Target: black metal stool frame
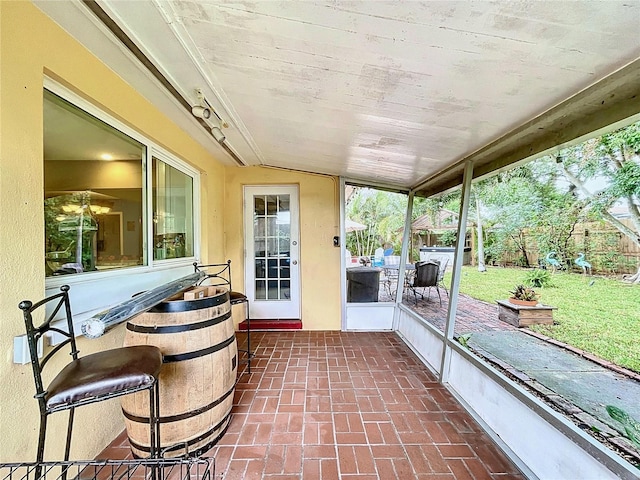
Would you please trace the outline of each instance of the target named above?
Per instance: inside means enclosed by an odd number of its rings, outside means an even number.
[[[65,410],[69,412],[64,461],[69,461],[75,407],[81,406],[149,389],[150,419],[150,457],[159,459],[160,453],[159,389],[157,377],[149,384],[106,394],[94,396],[52,407],[47,407],[46,392],[42,379],[42,372],[44,367],[51,358],[66,345],[70,345],[72,360],[77,361],[79,352],[76,346],[69,296],[69,286],[63,285],[60,292],[44,299],[34,304],[28,300],[22,301],[18,306],[23,312],[32,367],[36,390],[35,398],[39,401],[40,423],[36,463],[43,462],[48,415]],[[40,360],[37,347],[38,341],[49,332],[55,332],[63,336],[64,340],[57,345]],[[57,300],[56,306],[39,327],[34,326],[32,312],[48,303]],[[51,325],[63,305],[67,326],[67,330]]]
[[[225,263],[211,264],[200,264],[194,262],[194,268],[196,272],[202,271],[206,274],[197,284],[202,285],[204,281],[208,281],[207,285],[218,286],[224,286],[228,288],[230,297],[231,306],[243,303],[247,304],[246,305],[247,337],[247,350],[240,350],[247,354],[247,372],[251,374],[251,359],[255,356],[251,349],[250,336],[251,338],[251,321],[250,317],[248,297],[240,292],[233,291],[231,284],[231,259]]]

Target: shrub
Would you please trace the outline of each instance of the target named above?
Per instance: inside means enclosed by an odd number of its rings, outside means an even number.
[[[525,278],[524,283],[532,287],[538,288],[550,286],[552,285],[552,279],[551,275],[548,270],[537,268],[529,271]]]

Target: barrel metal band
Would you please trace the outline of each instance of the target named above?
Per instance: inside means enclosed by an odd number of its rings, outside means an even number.
[[[178,333],[205,328],[221,323],[231,317],[232,313],[233,312],[229,311],[219,317],[215,317],[202,322],[181,325],[159,326],[145,326],[133,324],[129,322],[126,326],[127,330],[138,333],[149,334],[165,334]]]
[[[182,448],[191,446],[207,438],[216,433],[224,424],[230,420],[231,412],[229,412],[221,421],[212,428],[199,436],[178,444],[162,449],[162,454],[169,452],[178,450]],[[132,447],[138,450],[146,452],[150,452],[150,447],[141,445],[134,441],[128,436],[129,441]],[[213,442],[214,443],[219,440],[224,432],[224,429]]]
[[[191,411],[176,415],[160,417],[159,420],[160,423],[169,423],[184,420],[198,415],[212,409],[223,402],[226,399],[234,392],[235,384],[231,388],[220,397],[215,400],[211,403]],[[123,415],[132,422],[149,424],[149,417],[144,417],[131,414],[123,409]]]
[[[183,300],[165,301],[156,305],[148,311],[150,312],[155,313],[175,313],[196,310],[217,306],[230,301],[229,291],[225,291],[216,295],[199,299],[189,300]]]
[[[186,353],[173,355],[163,355],[163,363],[170,363],[175,362],[184,361],[208,355],[216,352],[225,348],[231,344],[235,341],[235,334],[232,334],[232,336],[220,343],[204,349]]]

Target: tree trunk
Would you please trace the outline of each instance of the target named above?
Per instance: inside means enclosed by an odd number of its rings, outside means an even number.
[[[477,194],[474,192],[476,208],[477,234],[477,248],[478,268],[477,266],[479,272],[485,272],[486,270],[484,258],[483,238],[483,234],[482,223],[480,213],[480,201]]]
[[[601,212],[603,220],[616,228],[638,246],[640,246],[640,210],[635,203],[633,198],[624,197],[627,201],[632,222],[637,231],[633,230],[613,216],[611,213],[605,210]],[[571,173],[565,165],[561,164],[563,170],[566,178],[589,198],[595,197],[585,186],[583,182]],[[624,281],[636,284],[640,284],[640,265],[636,274],[628,278],[623,279]]]
[[[632,276],[628,278],[624,278],[624,281],[627,282],[636,284],[640,284],[640,267],[639,265],[637,272]]]

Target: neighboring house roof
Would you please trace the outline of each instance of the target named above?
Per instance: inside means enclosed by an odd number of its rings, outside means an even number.
[[[440,231],[453,230],[457,229],[458,217],[460,216],[455,212],[445,209],[441,209],[436,212],[435,216],[430,214],[422,215],[412,222],[412,226],[411,228],[413,232],[422,231],[427,231],[436,232]]]
[[[618,219],[625,219],[631,217],[629,206],[625,203],[623,204],[617,204],[613,206],[608,210],[611,215]]]

